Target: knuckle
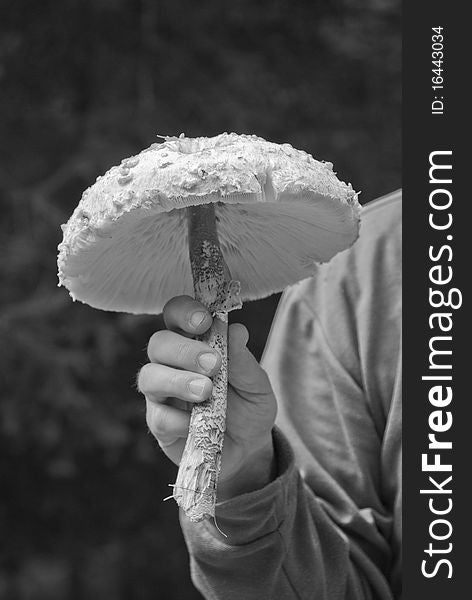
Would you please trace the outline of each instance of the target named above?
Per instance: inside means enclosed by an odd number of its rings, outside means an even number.
[[[149,429],[154,436],[159,439],[160,438],[165,437],[168,428],[165,413],[161,410],[162,406],[158,405],[154,407],[153,406],[153,410],[148,409],[146,413],[146,422]]]
[[[147,363],[139,370],[137,378],[137,385],[140,392],[144,394],[150,390],[150,384],[152,367],[152,363]]]
[[[149,359],[152,360],[156,358],[159,352],[159,349],[166,343],[166,339],[168,339],[168,330],[162,330],[154,333],[151,337],[148,344],[147,351]]]
[[[154,420],[153,415],[150,409],[149,410],[149,406],[147,406],[146,415],[146,423],[149,430],[154,434]]]
[[[165,438],[168,433],[167,421],[164,415],[161,415],[158,419],[157,416],[154,420],[154,427],[153,432],[157,438],[161,439]]]
[[[188,342],[182,342],[177,344],[175,351],[177,361],[179,365],[186,366],[195,363],[195,358],[191,355],[193,354],[191,344]]]

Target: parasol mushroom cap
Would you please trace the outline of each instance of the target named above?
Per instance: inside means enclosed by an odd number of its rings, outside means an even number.
[[[274,144],[255,135],[223,134],[209,138],[168,137],[113,167],[85,191],[77,208],[63,228],[63,240],[58,249],[59,284],[67,287],[72,298],[101,309],[139,314],[158,314],[172,296],[194,293],[188,253],[188,233],[185,207],[214,202],[221,249],[233,279],[241,281],[241,300],[251,300],[267,296],[314,274],[317,263],[325,262],[354,243],[358,235],[360,206],[351,185],[338,180],[331,163],[317,161],[310,155],[287,144]]]

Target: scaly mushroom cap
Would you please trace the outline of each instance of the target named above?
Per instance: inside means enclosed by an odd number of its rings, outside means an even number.
[[[360,206],[351,185],[338,180],[330,163],[318,162],[310,155],[287,144],[277,145],[256,136],[225,133],[211,138],[168,137],[111,169],[84,192],[80,203],[63,229],[64,237],[58,248],[59,284],[69,289],[72,298],[105,310],[157,314],[171,297],[181,294],[194,295],[188,253],[188,236],[185,206],[214,202],[220,246],[233,279],[241,281],[241,300],[257,299],[269,295],[313,274],[317,263],[324,262],[353,243],[358,236]]]

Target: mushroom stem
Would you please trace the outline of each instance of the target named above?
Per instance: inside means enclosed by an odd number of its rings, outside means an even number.
[[[221,459],[226,423],[227,380],[228,376],[227,344],[228,312],[233,309],[242,307],[239,295],[240,286],[238,282],[231,280],[230,272],[222,254],[218,238],[214,204],[210,203],[187,208],[190,260],[194,286],[195,298],[206,306],[214,317],[212,327],[200,338],[220,353],[222,360],[221,368],[213,379],[213,388],[211,396],[207,401],[195,405],[192,410],[188,436],[181,460],[173,494],[175,500],[190,520],[197,522],[215,515],[217,483],[221,465]]]

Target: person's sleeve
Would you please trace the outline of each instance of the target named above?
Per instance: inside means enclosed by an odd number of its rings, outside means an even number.
[[[228,537],[221,535],[211,521],[192,523],[180,512],[180,520],[190,554],[191,574],[195,585],[206,599],[243,600],[333,600],[388,599],[392,597],[385,580],[372,562],[353,540],[349,540],[327,515],[312,492],[303,481],[295,465],[292,450],[284,435],[276,428],[273,433],[278,471],[278,477],[262,489],[240,496],[217,505],[217,525]]]

